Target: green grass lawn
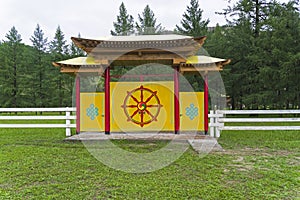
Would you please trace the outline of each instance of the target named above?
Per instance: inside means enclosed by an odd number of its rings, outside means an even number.
[[[176,161],[167,167],[151,173],[139,174],[131,174],[109,168],[94,158],[80,142],[64,142],[65,134],[64,129],[0,129],[0,199],[143,199],[300,199],[300,180],[299,176],[300,166],[300,131],[229,131],[223,132],[219,141],[225,150],[224,152],[213,152],[202,158],[190,148]],[[166,141],[155,142],[127,141],[114,141],[114,143],[125,149],[142,153],[149,152],[166,145]]]

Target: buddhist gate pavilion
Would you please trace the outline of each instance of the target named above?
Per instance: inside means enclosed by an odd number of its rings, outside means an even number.
[[[76,132],[104,132],[108,134],[115,132],[171,131],[177,134],[181,131],[187,131],[191,130],[208,133],[208,75],[210,71],[220,71],[231,60],[196,55],[207,37],[194,38],[189,36],[175,35],[141,35],[139,36],[114,36],[109,38],[93,39],[88,39],[72,37],[74,44],[86,52],[89,56],[75,58],[63,61],[53,62],[54,66],[59,67],[61,72],[76,75]],[[182,91],[180,86],[181,76],[186,74],[196,74],[199,79],[204,81],[203,92]],[[90,76],[101,77],[103,90],[87,91],[83,89],[83,79]],[[143,70],[151,67],[152,73],[138,73],[116,74],[128,66],[132,69],[139,66],[144,66]],[[169,70],[158,71],[166,66]]]

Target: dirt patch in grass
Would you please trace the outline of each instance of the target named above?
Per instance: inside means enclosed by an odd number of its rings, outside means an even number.
[[[294,155],[295,153],[294,151],[282,150],[274,150],[266,148],[252,148],[246,147],[248,148],[236,149],[225,149],[224,151],[214,152],[214,154],[229,155],[237,155],[242,156],[252,155],[267,156],[265,157],[272,156],[285,156]]]
[[[298,166],[300,166],[300,157],[299,156],[295,156],[297,157],[294,157],[288,160],[288,164]]]
[[[217,155],[222,155],[231,157],[231,161],[227,163],[226,167],[224,167],[224,173],[229,173],[235,171],[244,172],[248,172],[254,170],[268,171],[273,170],[280,170],[283,164],[287,164],[291,166],[300,166],[300,158],[299,153],[293,151],[283,150],[274,150],[266,148],[247,148],[249,147],[241,149],[233,149],[222,151],[216,152],[212,152],[212,154]]]

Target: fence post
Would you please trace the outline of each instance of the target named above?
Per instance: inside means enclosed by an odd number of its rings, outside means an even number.
[[[66,111],[66,135],[67,137],[71,136],[71,128],[70,127],[71,123],[70,116],[70,112],[67,106]]]
[[[216,132],[215,137],[218,138],[220,137],[220,129],[222,125],[219,121],[220,117],[219,118],[220,112],[219,114],[218,110],[215,111],[216,116],[215,121],[216,125],[215,129],[216,127]],[[221,117],[222,119],[223,115],[223,113]]]
[[[210,136],[213,137],[214,137],[215,131],[214,132],[215,128],[214,126],[215,122],[215,118],[214,113],[215,113],[212,109],[210,112],[210,122],[209,126],[210,130]]]

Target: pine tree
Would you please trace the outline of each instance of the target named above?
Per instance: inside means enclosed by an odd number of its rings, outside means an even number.
[[[20,71],[22,67],[22,62],[23,58],[22,53],[22,49],[24,45],[20,42],[22,41],[21,36],[18,32],[14,25],[6,35],[7,41],[3,41],[2,47],[1,62],[3,66],[1,66],[1,90],[2,88],[1,95],[2,106],[7,107],[16,107],[20,106],[18,101],[21,93],[20,86],[21,81],[20,78]]]
[[[50,43],[50,50],[54,57],[54,58],[59,60],[64,58],[68,53],[68,48],[67,41],[65,39],[64,33],[62,31],[59,25],[56,30],[56,32],[54,38]]]
[[[218,23],[215,28],[210,32],[209,37],[205,42],[205,47],[209,54],[215,57],[224,57],[229,56],[230,58],[230,55],[226,55],[226,52],[224,52],[224,49],[227,48],[226,42],[226,33],[228,28],[225,24],[225,26],[220,26]]]
[[[133,33],[134,33],[134,20],[132,16],[128,14],[127,15],[127,11],[123,2],[122,2],[119,8],[119,14],[117,17],[117,22],[113,22],[114,30],[115,31],[111,30],[111,35],[120,35],[124,36],[129,35]]]
[[[176,27],[180,33],[191,36],[196,37],[202,36],[207,34],[208,30],[207,25],[208,27],[209,20],[202,20],[202,16],[203,10],[201,10],[199,4],[198,0],[191,0],[190,5],[191,6],[187,6],[187,10],[186,11],[183,15],[183,19],[181,21],[181,27],[177,25],[176,26]]]
[[[32,43],[33,49],[34,49],[32,57],[33,57],[33,62],[31,65],[31,69],[30,71],[32,72],[29,77],[29,78],[32,83],[30,83],[34,86],[30,88],[29,89],[33,90],[31,95],[29,95],[34,97],[33,101],[35,105],[35,107],[44,107],[47,103],[48,98],[45,97],[47,97],[47,93],[49,93],[47,86],[49,87],[49,78],[47,72],[47,68],[49,65],[46,60],[46,52],[48,43],[47,42],[47,38],[44,37],[44,34],[39,24],[37,24],[36,28],[33,34],[30,39]]]
[[[47,44],[47,41],[49,39],[45,38],[44,39],[44,34],[42,29],[41,28],[39,24],[38,23],[34,32],[34,34],[30,39],[32,43],[32,46],[36,49],[39,54],[46,52],[48,42]]]
[[[52,98],[53,102],[52,106],[58,106],[63,107],[71,105],[72,95],[73,78],[72,77],[65,74],[61,74],[58,70],[53,67],[54,73],[53,71],[52,79],[56,85],[55,86],[56,90],[55,90]],[[55,61],[60,61],[69,58],[67,41],[65,40],[64,35],[60,28],[60,26],[58,26],[53,40],[51,41],[50,46],[50,51],[52,55],[52,60]]]
[[[218,14],[224,15],[230,25],[234,25],[239,23],[243,20],[246,20],[250,22],[253,35],[257,38],[264,24],[264,22],[268,17],[268,12],[271,6],[272,7],[276,2],[277,1],[269,0],[239,0],[236,4],[223,10],[223,12],[219,12]]]
[[[163,30],[163,29],[160,23],[157,26],[157,20],[154,13],[150,8],[149,5],[147,5],[144,10],[142,14],[143,15],[138,14],[139,23],[136,23],[136,28],[139,34],[148,35],[154,34],[158,34],[162,32]]]
[[[271,83],[267,84],[268,91],[272,91],[275,98],[273,98],[273,103],[280,104],[280,108],[291,108],[290,105],[295,109],[300,103],[300,79],[299,75],[300,71],[300,48],[299,44],[300,26],[300,15],[297,3],[297,1],[290,1],[289,3],[280,5],[279,3],[275,3],[271,8],[266,22],[269,26],[265,26],[262,35],[265,39],[261,43],[263,46],[263,53],[264,61],[269,60],[265,65],[269,67],[266,76],[271,77]],[[274,88],[275,92],[278,94],[274,94]]]

